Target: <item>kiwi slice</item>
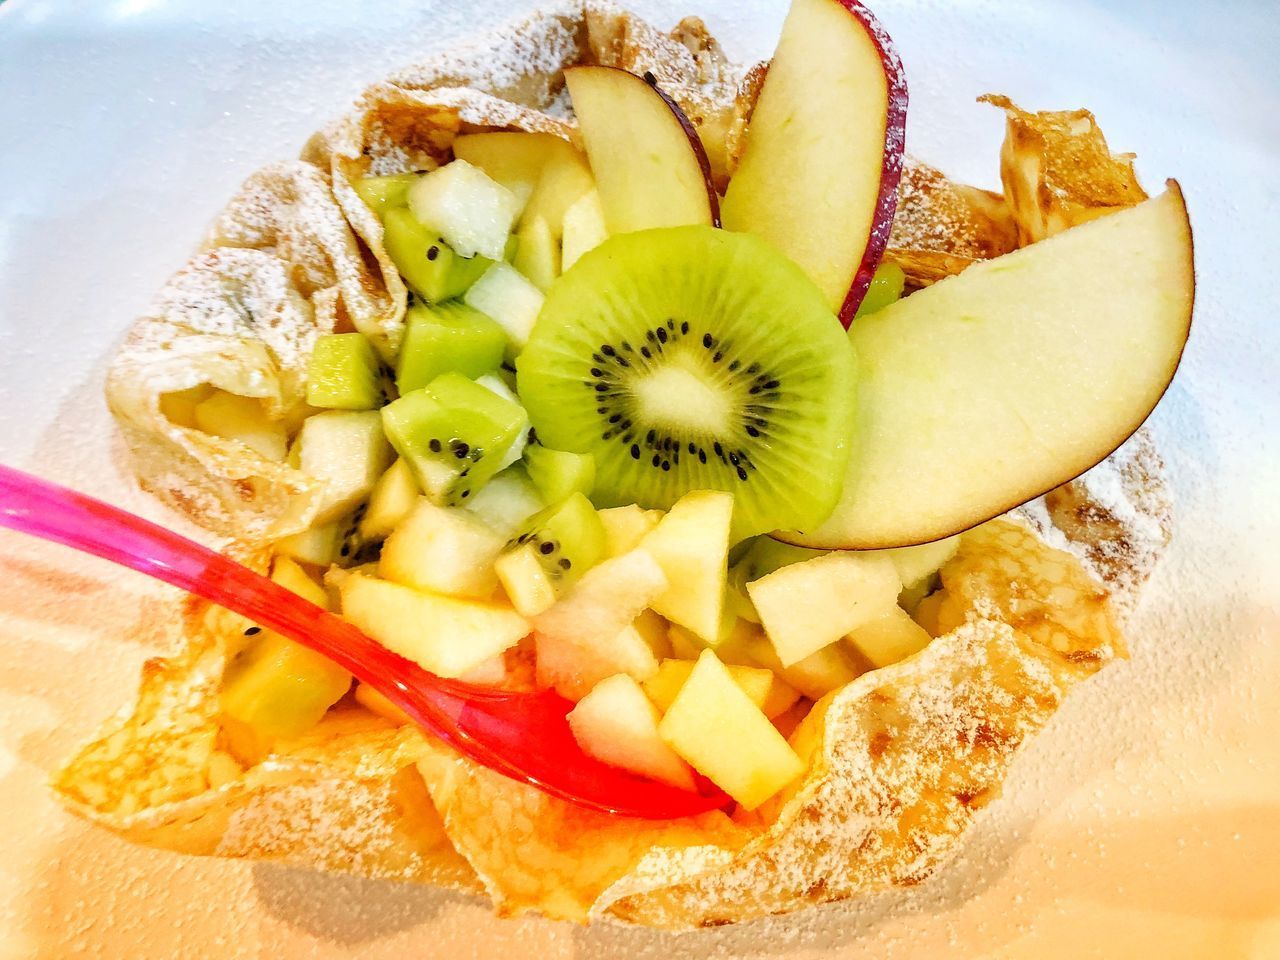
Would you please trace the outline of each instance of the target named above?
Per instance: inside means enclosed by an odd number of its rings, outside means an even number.
[[[816,286],[792,263],[761,239],[702,226],[684,226],[616,235],[586,254],[552,286],[527,345],[517,361],[519,392],[540,440],[549,447],[594,455],[596,471],[593,499],[602,507],[636,502],[645,507],[667,508],[690,489],[721,489],[735,494],[735,538],[781,528],[812,529],[829,515],[840,494],[853,433],[856,368],[849,340]]]
[[[397,387],[402,394],[424,387],[441,374],[452,371],[474,378],[497,369],[502,362],[507,340],[505,331],[492,319],[460,302],[451,301],[430,306],[417,304],[406,311],[406,327],[397,362]]]
[[[453,371],[437,378],[426,387],[408,393],[382,409],[383,426],[388,440],[408,465],[423,492],[438,505],[461,505],[504,466],[504,456],[523,435],[527,424],[525,411],[517,404]]]
[[[386,210],[383,215],[385,250],[408,285],[420,297],[433,303],[462,295],[486,271],[493,261],[483,256],[463,257],[457,254],[432,230],[420,223],[406,207],[395,207]]]
[[[527,544],[534,548],[532,552],[559,593],[603,558],[606,538],[604,527],[591,502],[581,493],[575,493],[560,503],[548,508],[532,517],[522,533],[508,545],[508,549],[519,549]]]
[[[309,362],[306,395],[307,404],[317,407],[348,410],[368,410],[381,406],[386,400],[381,382],[382,366],[376,351],[370,341],[360,333],[324,334],[317,339]]]

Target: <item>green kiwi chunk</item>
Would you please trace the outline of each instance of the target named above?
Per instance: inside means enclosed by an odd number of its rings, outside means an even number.
[[[533,544],[535,556],[558,590],[568,586],[604,557],[606,534],[598,514],[589,500],[581,493],[574,493],[561,502],[548,508],[531,518],[523,532],[508,545],[508,549],[515,549],[527,543]]]
[[[439,505],[461,505],[503,466],[503,457],[523,434],[528,420],[522,407],[458,373],[452,371],[434,379],[428,386],[408,393],[382,409],[384,430],[391,444],[408,465],[424,494]]]
[[[898,264],[883,262],[877,266],[867,291],[855,314],[856,319],[878,311],[901,298],[905,285],[905,273]]]
[[[524,451],[523,458],[529,477],[547,502],[555,503],[565,499],[574,493],[591,494],[595,480],[595,460],[591,455],[558,450],[531,443]]]
[[[630,503],[665,509],[690,490],[718,488],[735,494],[735,538],[780,529],[812,529],[828,516],[840,495],[854,432],[856,369],[850,342],[816,286],[792,263],[759,238],[699,225],[649,230],[615,236],[583,256],[552,287],[517,366],[519,391],[540,441],[553,448],[594,455],[596,470],[593,498],[601,507]]]
[[[486,271],[493,261],[480,255],[469,258],[460,257],[433,231],[421,224],[405,206],[389,209],[383,214],[384,234],[384,248],[409,286],[418,296],[432,303],[460,296]]]
[[[381,380],[382,370],[380,358],[370,341],[360,333],[322,335],[317,339],[309,362],[306,395],[307,403],[316,407],[349,410],[367,410],[379,407],[386,401]]]
[[[413,305],[406,313],[406,325],[397,363],[397,386],[401,395],[424,387],[443,373],[455,371],[471,379],[496,370],[502,362],[507,338],[503,328],[487,316],[457,301],[450,301],[429,306],[424,304]]]
[[[355,182],[354,187],[361,199],[381,218],[390,209],[407,206],[408,190],[420,175],[412,173],[365,177]]]

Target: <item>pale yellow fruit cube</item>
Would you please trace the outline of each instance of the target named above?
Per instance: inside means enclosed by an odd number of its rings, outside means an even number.
[[[495,573],[513,607],[523,616],[534,617],[550,608],[554,604],[556,597],[554,585],[537,557],[533,543],[527,543],[499,555],[494,564]]]
[[[498,579],[494,569],[495,562],[505,543],[504,539],[473,515],[459,508],[438,506],[420,497],[409,514],[385,541],[379,561],[379,573],[383,578],[417,589],[450,596],[482,599],[491,596],[497,587]]]
[[[343,617],[384,646],[442,677],[457,678],[516,644],[531,631],[529,622],[510,608],[426,593],[401,585],[359,574],[353,574],[339,579]]]
[[[924,649],[932,639],[928,632],[899,607],[895,606],[889,612],[854,629],[846,638],[859,654],[877,668],[884,667],[902,660]]]
[[[770,721],[751,700],[711,651],[704,651],[659,725],[659,732],[666,744],[748,810],[753,810],[804,773],[804,764]]]
[[[659,713],[633,678],[620,674],[605,679],[595,686],[568,715],[569,727],[585,752],[605,763],[687,790],[696,789],[691,767],[662,739],[658,731]]]
[[[747,585],[747,590],[768,636],[784,666],[791,666],[834,642],[858,626],[885,613],[896,604],[901,585],[894,565],[886,557],[866,558],[847,553],[831,553],[810,560],[785,566]]]
[[[652,608],[671,621],[683,626],[712,645],[719,639],[727,577],[727,559],[733,510],[733,495],[720,491],[703,490],[688,492],[676,502],[653,530],[641,542],[641,546],[652,554],[666,576],[668,587],[653,601]]]
[[[656,510],[644,510],[636,504],[599,510],[598,514],[606,535],[606,544],[605,553],[607,557],[618,556],[635,548],[648,533],[654,529],[663,516],[663,512]]]

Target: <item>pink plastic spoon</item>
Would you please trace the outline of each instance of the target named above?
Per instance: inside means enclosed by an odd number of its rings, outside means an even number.
[[[502,692],[441,678],[376,643],[350,624],[253,571],[171,531],[85,495],[0,465],[0,525],[74,548],[133,569],[207,599],[324,655],[379,691],[426,730],[480,764],[570,802],[609,813],[651,819],[663,819],[694,815],[724,806],[729,799],[721,793],[698,794],[630,775],[583,753],[565,720],[573,703],[550,691],[531,693]]]

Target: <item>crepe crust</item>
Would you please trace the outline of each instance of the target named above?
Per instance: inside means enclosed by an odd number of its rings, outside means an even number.
[[[53,786],[71,809],[131,840],[193,854],[269,860],[486,893],[504,915],[530,911],[580,922],[600,917],[671,928],[722,924],[924,880],[952,852],[976,811],[995,797],[1017,748],[1048,721],[1070,688],[1125,652],[1117,625],[1168,538],[1168,504],[1151,444],[1142,437],[1093,472],[1017,513],[969,532],[941,575],[943,636],[903,663],[867,673],[817,704],[791,738],[810,766],[803,779],[754,815],[718,813],[658,824],[584,811],[474,765],[415,729],[372,715],[348,696],[308,735],[260,753],[220,720],[217,693],[228,653],[248,622],[198,600],[156,612],[142,625],[178,652],[144,666],[138,699],[57,775]],[[304,415],[305,361],[318,333],[359,328],[391,351],[400,335],[406,292],[382,247],[380,223],[356,196],[351,183],[364,175],[428,169],[445,161],[454,135],[478,129],[524,129],[577,138],[564,107],[562,70],[572,63],[597,62],[653,73],[699,125],[719,179],[732,170],[766,65],[738,75],[700,22],[690,17],[666,35],[609,6],[570,4],[506,31],[498,41],[457,51],[368,88],[352,114],[310,139],[299,161],[274,165],[251,177],[211,229],[205,248],[167,284],[151,314],[137,322],[111,368],[107,392],[145,487],[208,529],[237,538],[233,554],[262,570],[272,539],[308,527],[318,492],[309,476],[165,418],[161,396],[204,383],[263,400],[266,409],[284,421]],[[909,164],[891,251],[917,286],[1009,249],[1023,224],[999,196],[951,182],[931,167]]]

